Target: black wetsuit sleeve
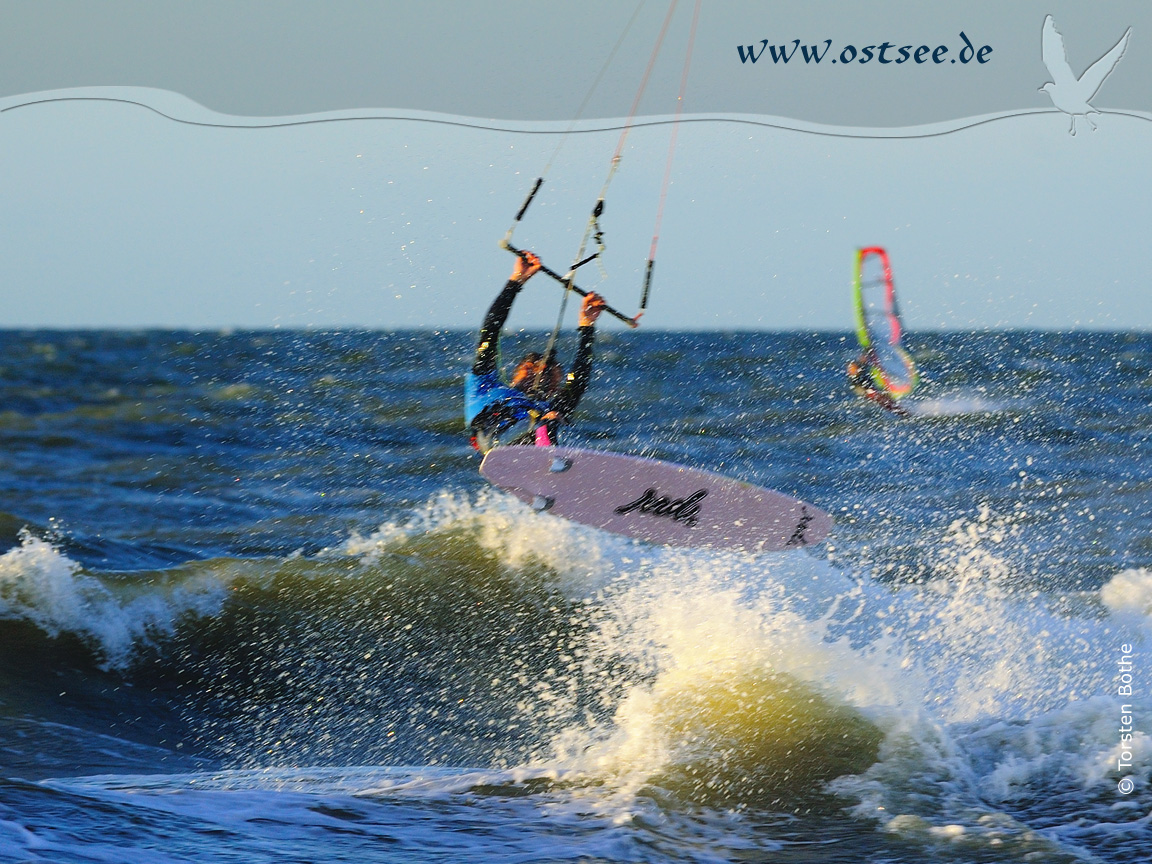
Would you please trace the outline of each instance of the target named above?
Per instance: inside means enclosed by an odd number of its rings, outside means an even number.
[[[565,418],[574,411],[590,381],[593,357],[594,326],[578,327],[579,344],[573,365],[563,388],[551,404],[549,408]]]
[[[496,371],[499,361],[499,337],[514,300],[525,283],[509,280],[489,308],[481,328],[472,371],[476,375],[484,375]]]

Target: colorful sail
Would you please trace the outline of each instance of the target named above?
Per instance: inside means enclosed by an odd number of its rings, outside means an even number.
[[[907,396],[917,386],[918,376],[914,362],[901,344],[903,329],[899,315],[888,255],[882,247],[859,248],[856,254],[853,292],[856,315],[858,339],[861,347],[869,356],[869,371],[877,389],[897,399]]]

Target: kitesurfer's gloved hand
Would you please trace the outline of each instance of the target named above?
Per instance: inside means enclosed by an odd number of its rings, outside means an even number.
[[[529,251],[525,251],[517,256],[515,265],[509,280],[523,285],[530,277],[540,270],[542,265],[539,257]]]
[[[585,296],[579,315],[578,326],[581,327],[593,326],[606,305],[604,299],[595,292],[591,292]]]

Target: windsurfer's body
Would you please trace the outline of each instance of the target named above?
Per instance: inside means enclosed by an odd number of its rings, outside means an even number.
[[[891,395],[876,386],[872,371],[876,363],[874,352],[869,348],[862,353],[857,359],[849,362],[847,369],[850,386],[857,395],[874,402],[882,407],[904,417],[908,413]]]
[[[579,344],[571,372],[566,375],[554,358],[529,353],[518,365],[509,384],[502,381],[499,370],[499,341],[501,331],[517,295],[528,279],[541,268],[539,258],[528,252],[519,256],[510,278],[487,312],[480,333],[473,365],[465,380],[465,421],[471,430],[473,446],[485,453],[499,444],[556,444],[559,427],[574,410],[590,380],[595,321],[606,304],[598,294],[590,293],[584,298],[578,324]]]

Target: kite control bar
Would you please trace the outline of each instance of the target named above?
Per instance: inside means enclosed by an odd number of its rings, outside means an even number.
[[[590,292],[579,287],[571,281],[571,273],[567,276],[558,273],[541,263],[540,271],[563,284],[569,289],[581,296],[587,296]],[[639,315],[631,317],[625,315],[606,303],[603,310],[632,328],[637,328]],[[524,255],[526,250],[518,249],[505,240],[500,243],[502,247],[519,256]],[[595,255],[580,261],[573,270],[596,257]]]

